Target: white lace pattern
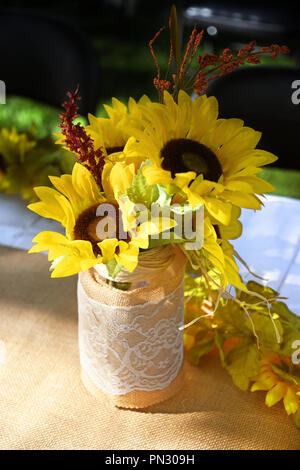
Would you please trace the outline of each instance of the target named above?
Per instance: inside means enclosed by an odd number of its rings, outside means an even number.
[[[184,313],[183,282],[170,294],[153,302],[149,302],[131,307],[107,306],[88,297],[79,280],[78,285],[79,337],[80,358],[82,367],[97,387],[106,393],[121,395],[136,390],[150,391],[164,389],[174,380],[181,368],[183,359],[183,332],[178,329],[184,322]]]

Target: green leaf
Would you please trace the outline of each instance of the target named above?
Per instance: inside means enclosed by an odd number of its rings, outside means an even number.
[[[300,318],[294,314],[290,311],[285,303],[277,301],[273,303],[271,311],[273,314],[277,314],[279,316],[279,320],[283,330],[282,336],[282,340],[280,348],[280,353],[289,358],[290,358],[295,350],[292,346],[295,340],[300,340]]]
[[[295,341],[300,340],[300,332],[293,328],[287,327],[284,324],[284,330],[282,343],[280,349],[280,353],[286,357],[291,358],[291,357],[295,351],[295,348],[292,347]]]
[[[158,193],[158,197],[155,202],[161,207],[163,207],[170,206],[172,198],[172,196],[167,193],[166,188],[159,184],[157,185]]]
[[[206,354],[212,350],[214,346],[214,338],[212,337],[207,337],[203,339],[197,342],[197,343],[188,353],[188,359],[190,363],[194,365],[198,365],[200,360],[202,356]]]
[[[170,207],[171,211],[178,215],[189,215],[191,216],[200,209],[203,205],[204,204],[200,204],[196,206],[192,207],[192,206],[188,204],[184,204],[180,205],[177,204]]]
[[[235,384],[237,386],[242,390],[248,390],[250,382],[258,373],[260,369],[260,361],[261,355],[257,348],[256,344],[249,341],[246,341],[238,346],[232,349],[226,354],[225,359],[225,366],[228,371],[232,377]]]
[[[178,20],[176,6],[172,5],[171,9],[170,18],[170,39],[177,67],[178,72],[180,71],[181,63],[182,65],[181,52],[180,39],[179,35]]]
[[[184,283],[185,281],[184,288],[184,295],[187,297],[191,297],[191,296],[199,298],[199,302],[200,301],[204,300],[207,296],[207,289],[204,281],[201,275],[199,276],[192,276],[188,274],[185,274]]]
[[[172,230],[169,234],[168,240],[161,237],[163,232],[159,234],[159,238],[155,239],[150,236],[149,243],[149,249],[154,248],[158,246],[160,246],[177,243],[183,243],[187,241],[184,239],[175,237],[174,231],[173,233]]]
[[[156,185],[148,185],[145,177],[142,173],[142,170],[140,169],[135,176],[131,185],[126,192],[130,200],[134,203],[138,204],[142,204],[148,208],[150,208],[151,204],[156,201],[159,196],[159,191]]]
[[[111,260],[106,263],[106,266],[109,276],[114,279],[121,270],[122,269],[122,265],[115,260]]]
[[[261,311],[249,311],[254,327],[255,331],[259,339],[260,346],[266,349],[277,351],[280,349],[280,344],[279,342],[278,344],[275,328],[276,327],[280,337],[280,341],[282,341],[283,328],[279,320],[274,318],[273,322],[268,314]],[[253,327],[251,322],[249,318],[246,319],[246,324],[249,329],[249,332],[253,332]]]
[[[300,388],[300,369],[295,366],[288,367],[287,363],[282,362],[280,366],[273,363],[272,364],[272,368],[276,374],[280,377],[284,379],[284,381],[291,383],[296,386]]]
[[[278,296],[278,292],[277,292],[269,287],[262,285],[255,281],[250,281],[247,283],[247,287],[249,291],[255,292],[259,294],[267,299]],[[245,293],[247,292],[240,291],[237,296],[240,300],[244,301],[250,304],[252,303],[256,303],[258,300],[258,298],[250,293],[250,294]]]
[[[300,318],[296,315],[290,311],[288,307],[284,302],[277,301],[272,304],[272,308],[271,311],[278,314],[282,322],[283,321],[296,329],[300,332]]]
[[[220,305],[214,315],[214,321],[223,332],[226,337],[239,337],[252,338],[252,331],[250,331],[246,323],[247,318],[245,313],[238,304],[232,301],[227,301],[224,305]]]
[[[185,192],[180,188],[176,185],[172,183],[170,183],[169,185],[168,183],[166,190],[169,196],[171,196],[171,197],[176,194],[181,195],[186,201],[187,199],[187,197]]]

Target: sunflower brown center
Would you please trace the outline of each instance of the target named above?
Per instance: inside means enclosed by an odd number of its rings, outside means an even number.
[[[107,155],[109,155],[113,153],[120,152],[122,152],[124,148],[124,146],[113,146],[115,147],[110,147],[106,148]]]
[[[77,218],[73,231],[75,240],[86,240],[91,242],[95,256],[101,255],[101,251],[98,245],[98,243],[106,239],[113,238],[120,238],[128,243],[131,238],[128,233],[124,232],[120,210],[117,205],[105,203],[104,215],[98,216],[97,214],[101,204],[90,207],[81,213]],[[99,231],[99,224],[102,220],[101,229]],[[111,211],[107,210],[108,206],[111,206]]]
[[[203,174],[205,179],[217,182],[222,174],[222,168],[219,161],[214,153],[206,146],[200,143],[190,139],[180,139],[173,139],[166,143],[161,152],[161,156],[163,159],[162,168],[171,172],[173,178],[176,173],[180,173],[190,171],[195,171],[198,175]]]

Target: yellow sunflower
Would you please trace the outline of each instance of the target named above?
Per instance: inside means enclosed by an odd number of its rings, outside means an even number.
[[[267,391],[265,402],[267,406],[271,407],[281,400],[282,400],[286,411],[288,415],[295,414],[300,407],[300,387],[299,374],[299,366],[298,369],[298,374],[292,374],[291,369],[297,365],[291,365],[290,361],[285,358],[281,358],[277,355],[273,354],[263,359],[261,370],[257,376],[253,379],[254,383],[252,386],[251,391],[263,390]]]
[[[168,92],[164,92],[164,104],[153,103],[140,107],[147,122],[145,129],[130,129],[136,140],[131,139],[124,148],[125,157],[135,157],[148,159],[151,163],[142,170],[149,184],[159,183],[169,188],[169,191],[181,192],[193,206],[203,203],[209,215],[225,226],[230,222],[232,205],[253,209],[260,209],[262,204],[257,195],[275,190],[271,185],[256,176],[261,171],[260,166],[273,162],[278,158],[272,154],[256,148],[262,134],[246,126],[241,119],[218,119],[218,103],[215,97],[200,96],[193,101],[188,94],[180,90],[177,104]]]
[[[29,181],[27,169],[25,163],[28,163],[27,155],[36,146],[36,142],[28,134],[18,132],[16,128],[12,127],[11,129],[3,128],[0,131],[0,190],[8,194],[21,192],[23,198],[30,198],[32,195],[32,187],[30,187],[30,183],[32,183],[33,177],[31,177],[31,181]]]
[[[41,201],[28,205],[29,209],[44,217],[51,218],[60,222],[66,230],[66,237],[55,232],[43,232],[36,236],[33,241],[37,243],[29,252],[35,252],[49,250],[49,260],[55,260],[52,277],[68,276],[77,272],[88,269],[98,263],[107,263],[114,259],[129,271],[133,270],[138,262],[139,247],[147,248],[149,231],[148,226],[142,225],[135,231],[125,233],[123,239],[119,240],[115,235],[123,231],[119,225],[123,221],[119,214],[119,207],[117,201],[112,197],[108,199],[100,192],[96,183],[90,172],[81,164],[75,163],[72,174],[59,177],[49,177],[55,189],[46,187],[38,187],[34,190]],[[99,236],[99,222],[106,220],[103,229]],[[107,219],[106,212],[111,209],[113,215]],[[123,171],[119,175],[124,183]],[[114,182],[117,182],[115,174]]]
[[[42,216],[59,221],[66,230],[66,236],[53,232],[41,232],[32,240],[37,244],[28,252],[32,253],[49,250],[49,261],[54,260],[52,277],[67,276],[90,268],[99,263],[117,262],[130,272],[134,270],[138,263],[139,248],[147,249],[149,245],[149,236],[170,228],[170,223],[164,225],[161,220],[151,220],[136,224],[137,215],[132,211],[127,215],[127,206],[119,197],[132,182],[135,173],[133,164],[128,165],[117,163],[109,166],[105,171],[103,181],[107,194],[101,193],[93,177],[86,167],[76,162],[73,169],[72,175],[63,175],[59,177],[49,177],[55,189],[46,187],[38,187],[34,189],[40,201],[29,205],[28,208]]]
[[[130,131],[132,127],[135,128],[143,129],[145,124],[140,105],[146,106],[150,101],[147,96],[143,96],[138,103],[132,98],[130,96],[127,106],[116,98],[112,98],[112,106],[104,105],[108,118],[92,116],[94,115],[88,113],[89,125],[85,127],[86,132],[90,135],[94,142],[95,149],[102,148],[104,154],[109,160],[116,161],[122,158],[123,149],[131,135]]]

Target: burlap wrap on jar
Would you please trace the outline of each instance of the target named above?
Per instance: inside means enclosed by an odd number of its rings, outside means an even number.
[[[185,263],[185,257],[177,247],[165,249],[168,259],[163,260],[164,269],[158,269],[156,275],[149,275],[149,280],[144,278],[143,287],[141,282],[136,283],[130,290],[124,291],[109,285],[95,268],[79,274],[78,287],[79,334],[80,357],[83,383],[90,392],[97,397],[102,398],[104,392],[116,406],[127,408],[144,408],[169,398],[180,390],[184,382],[183,363],[183,332],[179,328],[184,322],[184,289],[183,282]],[[152,249],[148,251],[147,259],[150,260]]]

